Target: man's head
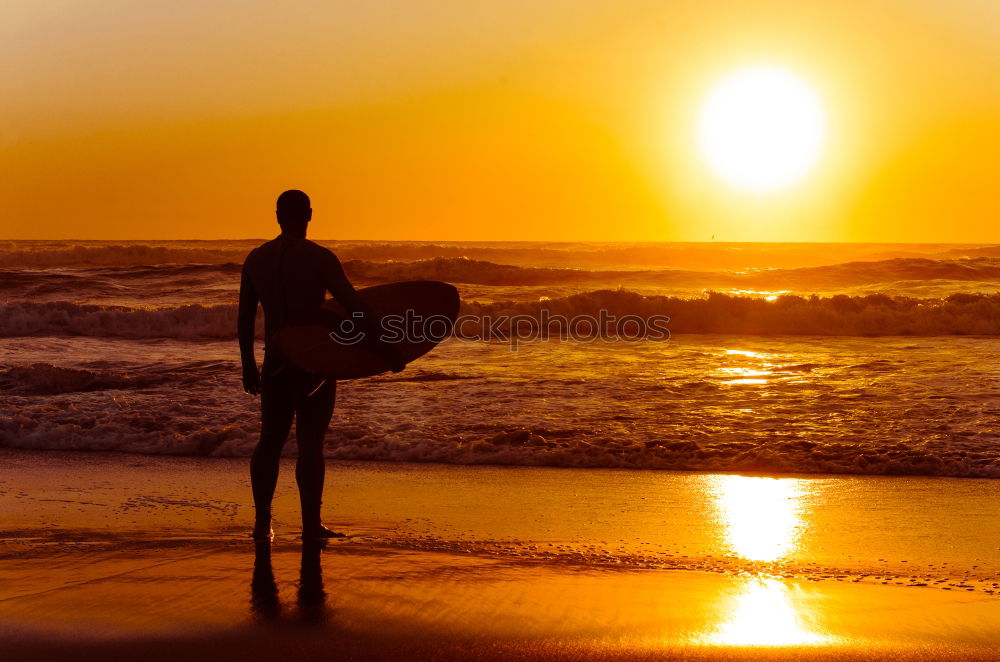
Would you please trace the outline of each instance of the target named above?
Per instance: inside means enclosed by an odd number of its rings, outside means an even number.
[[[283,231],[300,232],[304,233],[306,226],[311,219],[312,213],[309,197],[301,190],[286,190],[278,197],[276,207],[277,220]]]

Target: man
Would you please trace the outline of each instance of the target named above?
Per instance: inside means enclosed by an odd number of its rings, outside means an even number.
[[[331,419],[335,401],[336,382],[301,370],[286,362],[272,346],[275,333],[290,320],[322,305],[328,291],[351,313],[362,312],[368,326],[366,332],[377,332],[371,312],[346,277],[338,259],[331,251],[306,239],[306,230],[312,215],[309,197],[301,191],[289,189],[277,198],[276,213],[282,234],[250,252],[243,265],[239,300],[238,331],[243,370],[243,388],[248,393],[261,395],[261,435],[251,460],[251,479],[256,518],[253,536],[256,541],[271,541],[271,506],[278,476],[280,456],[294,417],[298,449],[296,480],[300,494],[303,540],[315,540],[344,536],[325,527],[320,516],[325,467],[322,449],[325,432]],[[263,308],[265,320],[265,349],[262,369],[258,370],[254,352],[254,331],[258,301]],[[381,343],[380,350],[396,372],[405,366],[394,346]]]

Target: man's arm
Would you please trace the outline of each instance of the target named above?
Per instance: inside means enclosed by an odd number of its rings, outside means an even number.
[[[328,255],[325,265],[324,272],[325,285],[337,301],[350,313],[362,313],[363,331],[375,340],[377,350],[384,359],[391,365],[393,372],[399,372],[405,368],[405,364],[396,345],[381,340],[381,330],[373,312],[370,307],[358,294],[356,290],[347,278],[339,259],[331,251]]]
[[[246,261],[242,270],[239,300],[237,329],[241,356],[243,375],[243,387],[246,392],[255,395],[260,392],[260,373],[256,362],[254,348],[256,315],[259,300],[249,277]]]

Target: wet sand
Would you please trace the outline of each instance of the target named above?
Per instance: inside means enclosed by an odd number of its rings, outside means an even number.
[[[0,450],[0,513],[0,652],[6,660],[51,659],[330,659],[993,659],[1000,654],[1000,550],[994,534],[1000,527],[1000,484],[991,480],[869,477],[767,477],[693,473],[330,462],[326,498],[328,523],[353,535],[319,549],[296,540],[297,499],[290,465],[284,466],[276,507],[276,540],[270,549],[255,548],[246,536],[251,516],[244,460]]]

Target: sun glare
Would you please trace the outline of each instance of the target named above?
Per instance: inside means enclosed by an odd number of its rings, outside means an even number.
[[[728,646],[768,646],[773,647],[819,645],[829,643],[829,637],[810,629],[807,617],[812,615],[793,601],[788,586],[778,580],[758,577],[747,580],[741,592],[731,598],[719,612],[725,614],[725,619],[716,630],[703,638],[704,643]]]
[[[777,561],[795,550],[803,524],[801,511],[803,507],[802,481],[789,478],[779,479],[733,475],[721,475],[713,478],[715,504],[719,511],[720,524],[729,548],[741,558],[752,561]]]
[[[784,189],[802,180],[817,162],[821,154],[826,134],[826,117],[820,98],[802,79],[783,69],[771,67],[752,67],[733,72],[715,85],[702,106],[698,119],[697,134],[700,153],[711,169],[732,187],[753,193],[768,193]]]

